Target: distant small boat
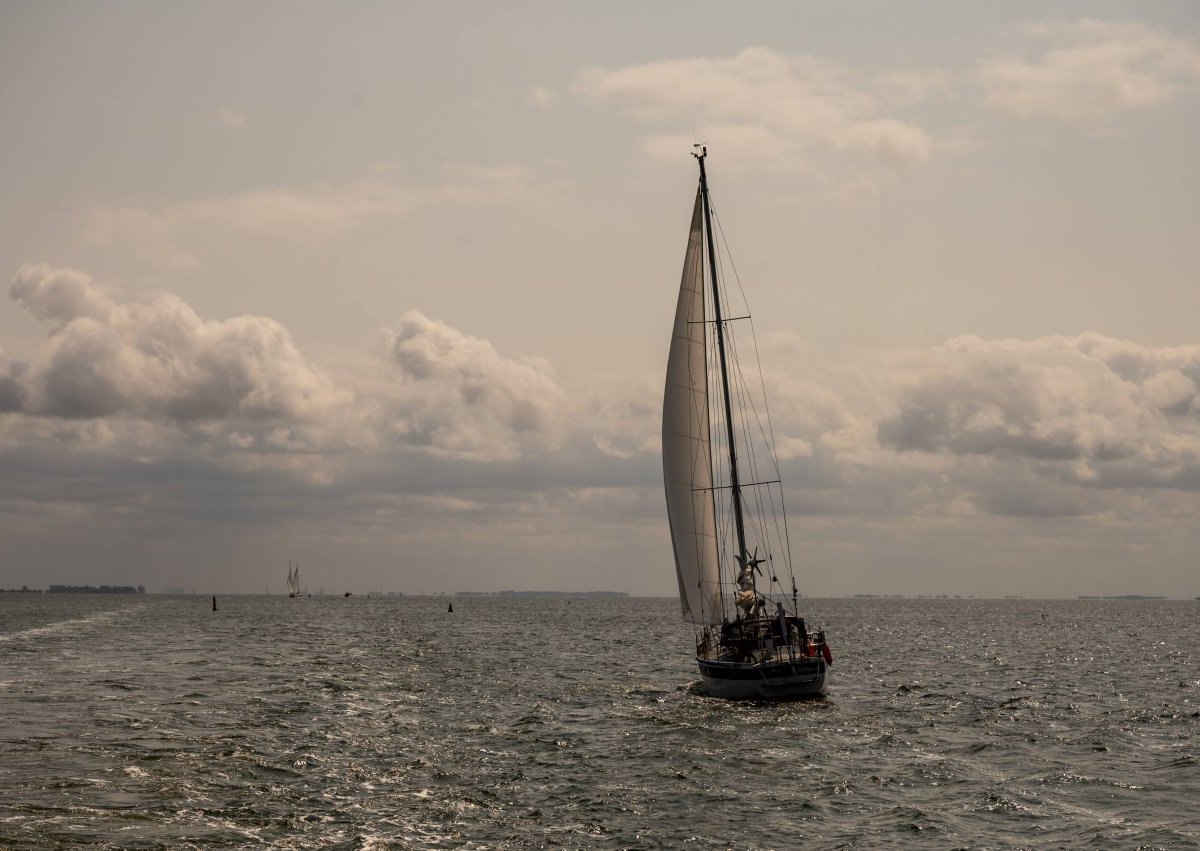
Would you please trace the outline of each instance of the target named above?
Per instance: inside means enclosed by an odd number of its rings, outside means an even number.
[[[823,631],[809,629],[798,613],[798,592],[792,570],[781,482],[764,398],[757,409],[750,398],[757,392],[739,369],[731,324],[737,318],[724,315],[705,164],[706,148],[695,155],[700,171],[669,353],[663,405],[662,446],[665,492],[683,616],[697,630],[696,661],[709,695],[733,699],[792,699],[824,695],[831,656]],[[779,578],[790,579],[790,590]],[[784,605],[790,595],[791,613]]]
[[[290,598],[294,598],[300,596],[299,574],[298,562],[293,570],[291,563],[289,559],[289,568],[287,578],[287,585]]]

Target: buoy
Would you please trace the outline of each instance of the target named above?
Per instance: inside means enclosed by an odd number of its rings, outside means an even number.
[[[212,602],[212,611],[217,611],[217,598],[213,595]]]
[[[447,610],[449,613],[453,613],[454,609],[453,610],[453,605],[454,604],[450,603]]]

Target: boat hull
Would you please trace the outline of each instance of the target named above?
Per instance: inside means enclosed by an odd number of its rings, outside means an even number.
[[[821,658],[807,658],[793,663],[789,661],[776,661],[760,664],[709,660],[697,658],[697,662],[708,693],[713,696],[737,700],[792,700],[823,697],[826,692],[827,664]]]

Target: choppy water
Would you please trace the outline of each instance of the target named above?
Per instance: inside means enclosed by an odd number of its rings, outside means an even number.
[[[209,598],[0,595],[0,847],[7,848],[724,848],[1200,848],[1200,602],[810,600],[804,613],[828,630],[836,657],[828,701],[785,705],[736,705],[697,694],[690,640],[673,600],[458,599],[450,615],[444,599],[231,597],[212,613]]]

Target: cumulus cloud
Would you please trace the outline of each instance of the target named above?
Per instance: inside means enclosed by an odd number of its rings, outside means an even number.
[[[317,467],[316,453],[331,463],[338,453],[370,455],[390,447],[458,461],[502,462],[550,454],[568,437],[581,445],[583,424],[595,405],[581,398],[571,402],[544,359],[504,357],[487,341],[410,310],[396,327],[382,329],[375,369],[340,382],[303,356],[284,327],[268,317],[244,316],[207,321],[176,296],[164,295],[148,301],[125,301],[112,297],[84,272],[27,264],[16,273],[9,293],[14,302],[50,328],[46,346],[31,366],[0,353],[0,413],[19,413],[23,417],[5,424],[7,440],[35,439],[81,446],[109,443],[137,444],[142,457],[179,451],[179,433],[219,454],[260,453],[306,457]],[[646,444],[642,429],[654,433],[645,410],[633,432],[614,412],[607,421],[615,437],[596,436],[593,447]],[[104,422],[98,429],[79,424]]]
[[[658,453],[661,445],[661,416],[663,389],[660,381],[646,376],[638,377],[603,374],[593,377],[578,394],[580,400],[576,413],[580,430],[588,433],[592,443],[604,456],[616,459],[630,459]]]
[[[93,285],[89,275],[70,269],[52,269],[47,265],[27,265],[17,271],[10,288],[10,297],[40,320],[53,322],[55,330],[60,330],[76,318],[87,318],[104,322],[110,317],[115,305]]]
[[[53,326],[45,363],[28,378],[29,411],[55,417],[85,419],[122,414],[178,422],[226,419],[312,421],[345,401],[345,396],[322,371],[303,358],[282,326],[267,317],[241,316],[222,321],[203,321],[189,306],[174,296],[163,296],[149,302],[118,303],[106,295],[83,272],[30,264],[17,271],[9,295],[31,314]]]
[[[566,388],[543,360],[506,356],[488,341],[411,310],[380,335],[376,362],[333,380],[298,353],[285,329],[264,316],[205,321],[175,297],[135,303],[112,296],[80,271],[27,265],[14,279],[12,298],[50,330],[45,347],[26,363],[0,354],[0,531],[44,542],[118,537],[135,553],[157,540],[168,562],[179,540],[221,529],[220,541],[274,529],[273,551],[301,540],[327,548],[328,560],[386,564],[401,550],[410,564],[443,558],[452,538],[452,563],[492,561],[496,540],[521,541],[510,560],[546,559],[546,578],[564,557],[595,572],[630,562],[630,552],[670,552],[662,505],[658,438],[663,376],[599,376]],[[803,541],[803,561],[838,577],[880,563],[872,582],[911,568],[896,590],[912,589],[927,563],[1026,565],[1030,583],[1077,549],[1090,563],[1108,551],[1128,555],[1137,541],[1185,528],[1200,504],[1200,346],[1158,347],[1088,334],[1030,340],[957,338],[934,350],[829,365],[784,334],[763,338],[768,391],[795,542]],[[748,468],[749,480],[774,479],[773,470]],[[480,580],[464,570],[463,588]]]
[[[1075,121],[1093,121],[1127,110],[1165,103],[1182,91],[1200,84],[1200,48],[1192,41],[1143,24],[1086,20],[1064,24],[1045,24],[1029,29],[1033,35],[1049,43],[1039,55],[1013,54],[982,60],[977,68],[989,102],[998,109],[1021,118],[1049,117]]]
[[[743,163],[774,171],[796,171],[814,151],[845,151],[863,153],[890,167],[903,166],[929,159],[934,145],[932,135],[919,125],[890,114],[886,95],[902,87],[909,102],[937,90],[945,81],[935,74],[882,77],[875,81],[856,80],[850,72],[830,62],[810,56],[788,56],[764,47],[751,47],[728,59],[699,58],[658,62],[617,69],[592,69],[580,74],[575,90],[587,96],[620,103],[637,119],[650,123],[684,124],[694,120],[702,129],[705,141],[720,144]],[[642,146],[651,153],[676,155],[690,148],[691,137],[658,133],[645,138]]]
[[[1186,486],[1200,463],[1200,346],[1152,347],[1092,334],[1073,337],[987,341],[972,336],[952,340],[938,352],[924,373],[900,390],[895,412],[879,421],[878,436],[881,444],[898,451],[1042,462],[1046,474],[1095,487],[1126,486],[1135,480],[1145,486]]]
[[[566,401],[548,363],[537,359],[514,359],[501,356],[488,341],[461,332],[414,310],[405,313],[396,329],[383,329],[382,344],[385,356],[400,381],[391,408],[391,429],[404,442],[446,455],[490,460],[513,459],[526,450],[552,444],[561,433]]]
[[[1155,347],[1088,332],[1078,336],[1003,341],[961,336],[933,350],[900,352],[858,362],[821,365],[811,352],[773,350],[765,377],[789,504],[812,528],[817,518],[858,518],[865,522],[911,522],[968,523],[972,517],[1074,518],[1108,526],[1177,510],[1200,490],[1200,346]]]
[[[485,514],[516,493],[551,487],[567,497],[581,488],[619,489],[656,504],[662,375],[597,376],[568,389],[545,360],[507,356],[486,340],[412,310],[380,333],[375,366],[335,380],[299,353],[286,329],[265,316],[206,320],[175,296],[130,302],[111,295],[80,271],[25,265],[14,278],[10,296],[50,330],[44,350],[26,362],[0,352],[0,461],[10,470],[59,464],[58,455],[109,465],[166,465],[188,481],[249,482],[265,475],[343,494],[414,493],[468,499]],[[1095,334],[1027,340],[953,339],[937,349],[825,366],[784,334],[764,337],[774,435],[792,510],[812,522],[850,517],[956,523],[970,517],[1134,518],[1166,507],[1173,511],[1200,489],[1200,346],[1154,347]]]

